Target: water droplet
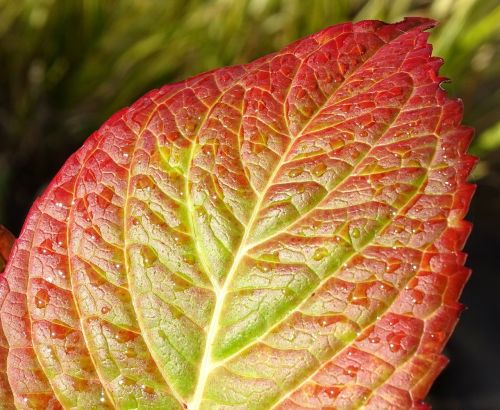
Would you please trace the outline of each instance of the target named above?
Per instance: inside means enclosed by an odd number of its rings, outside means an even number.
[[[431,339],[432,340],[437,342],[440,343],[444,340],[445,336],[445,333],[443,332],[432,332],[434,333],[430,333],[430,335],[429,335]]]
[[[154,394],[154,389],[152,387],[145,385],[141,385],[141,389],[147,394],[151,394],[150,395]]]
[[[389,347],[392,353],[393,352],[398,352],[400,350],[401,346],[399,344],[391,343],[390,342]]]
[[[40,253],[44,255],[48,254],[48,253],[53,251],[53,243],[51,240],[47,239],[40,244],[38,249],[39,253]]]
[[[295,168],[289,171],[288,175],[293,178],[298,176],[303,172],[303,168],[299,167],[301,168]]]
[[[183,261],[187,264],[190,265],[194,265],[195,263],[195,257],[193,255],[189,254],[185,254],[183,257]]]
[[[122,331],[119,331],[119,332],[115,334],[115,340],[119,343],[123,343],[131,341],[133,338],[134,340],[134,334],[128,331],[124,331],[126,330]]]
[[[356,228],[353,228],[351,232],[351,236],[354,238],[359,238],[361,233],[359,228],[355,227]]]
[[[326,389],[326,393],[329,398],[334,399],[338,396],[340,389],[332,387]]]
[[[395,272],[401,267],[402,263],[399,259],[391,258],[389,258],[388,262],[387,260],[386,271],[388,273],[393,273]]]
[[[127,377],[122,377],[118,382],[119,385],[124,386],[132,386],[136,384],[134,380]]]
[[[401,347],[401,342],[405,335],[403,332],[398,332],[394,333],[390,333],[387,337],[386,339],[389,344],[389,348],[391,352],[395,353],[401,350],[402,346]]]
[[[340,139],[334,139],[336,140],[331,140],[329,144],[331,149],[331,150],[335,150],[341,148],[345,146],[345,144],[344,140]]]
[[[344,374],[348,375],[348,376],[352,377],[356,376],[357,373],[359,369],[358,367],[350,365],[351,366],[347,366],[344,370]]]
[[[128,158],[129,156],[129,154],[125,152],[122,154],[124,158]]]
[[[107,306],[103,306],[101,309],[101,313],[105,315],[106,314],[110,312],[111,311],[111,307]]]
[[[122,267],[123,266],[119,263],[117,263],[114,265],[117,270],[120,270]]]
[[[313,255],[313,259],[316,261],[317,261],[324,259],[327,255],[328,257],[329,253],[328,249],[322,247],[317,249],[316,249]]]
[[[257,266],[259,270],[265,273],[269,272],[270,270],[270,268],[268,264],[266,263],[259,262]]]
[[[56,207],[62,208],[63,207],[63,203],[61,202],[57,202],[55,203]]]
[[[48,304],[50,300],[50,297],[48,291],[43,288],[39,290],[38,291],[35,296],[35,303],[36,307],[40,309],[45,308]]]
[[[143,263],[145,267],[150,267],[156,262],[158,258],[156,253],[149,247],[148,246],[144,246],[141,250],[141,255],[143,259]]]
[[[153,185],[153,184],[150,178],[146,177],[143,177],[136,180],[135,187],[138,189],[144,189],[149,190]]]
[[[326,172],[327,168],[326,164],[322,163],[319,163],[313,167],[312,170],[313,175],[317,176],[315,177],[320,177]]]
[[[416,289],[414,289],[413,291],[412,289],[411,297],[412,303],[416,304],[420,304],[422,303],[424,299],[424,293]]]
[[[368,338],[368,341],[373,344],[376,344],[380,342],[380,338],[377,336],[372,336]]]
[[[65,339],[69,332],[69,329],[65,327],[56,325],[52,325],[51,328],[51,332],[50,334],[52,339],[56,339],[60,340]]]

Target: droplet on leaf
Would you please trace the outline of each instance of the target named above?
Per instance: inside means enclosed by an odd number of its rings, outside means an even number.
[[[313,259],[316,261],[318,261],[324,259],[329,253],[328,249],[322,247],[317,249],[316,249],[313,255]]]
[[[313,175],[317,176],[315,177],[319,177],[321,176],[326,172],[327,168],[326,164],[322,163],[318,163],[320,164],[315,165],[312,170]]]
[[[295,168],[291,170],[290,170],[288,174],[290,177],[294,178],[298,176],[303,172],[303,168]]]
[[[35,296],[35,304],[37,308],[41,309],[45,308],[48,304],[50,300],[50,297],[48,291],[43,288],[39,290],[38,291]]]

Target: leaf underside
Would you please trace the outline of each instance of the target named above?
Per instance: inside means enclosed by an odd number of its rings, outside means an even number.
[[[430,385],[447,361],[441,353],[462,308],[457,300],[469,273],[461,250],[471,227],[463,221],[474,187],[465,181],[475,161],[465,153],[473,131],[460,125],[463,110],[459,101],[446,99],[438,72],[442,60],[432,57],[427,31],[435,22],[420,18],[409,18],[397,24],[368,21],[333,26],[249,64],[215,70],[151,92],[109,119],[67,162],[32,208],[0,282],[1,321],[0,344],[0,403],[6,408],[282,409],[421,408]]]

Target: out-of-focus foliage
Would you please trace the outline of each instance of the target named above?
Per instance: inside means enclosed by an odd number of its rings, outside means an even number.
[[[500,147],[499,127],[496,115],[500,106],[499,69],[500,6],[497,0],[370,0],[170,0],[166,1],[144,0],[0,0],[0,220],[17,229],[33,196],[89,134],[113,112],[131,102],[150,89],[219,66],[246,62],[279,48],[290,41],[337,22],[369,18],[395,21],[406,15],[418,15],[436,18],[442,22],[432,35],[436,53],[447,61],[441,72],[454,80],[447,87],[452,95],[462,96],[466,106],[465,123],[474,126],[480,135],[474,149],[485,158]]]

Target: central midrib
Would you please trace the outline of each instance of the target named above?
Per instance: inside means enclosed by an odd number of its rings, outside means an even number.
[[[246,228],[237,253],[234,259],[223,286],[220,290],[216,292],[216,303],[209,329],[207,333],[206,346],[200,369],[200,374],[195,392],[189,408],[195,410],[199,409],[205,388],[206,382],[211,371],[215,367],[212,361],[212,356],[213,346],[217,332],[219,320],[225,299],[227,293],[233,277],[237,270],[241,261],[247,252],[248,239],[258,215],[263,201],[267,192],[274,182],[276,176],[281,168],[293,145],[293,138],[291,138],[286,150],[280,159],[261,194],[258,198],[253,211]],[[313,115],[303,128],[305,130],[314,117]]]

